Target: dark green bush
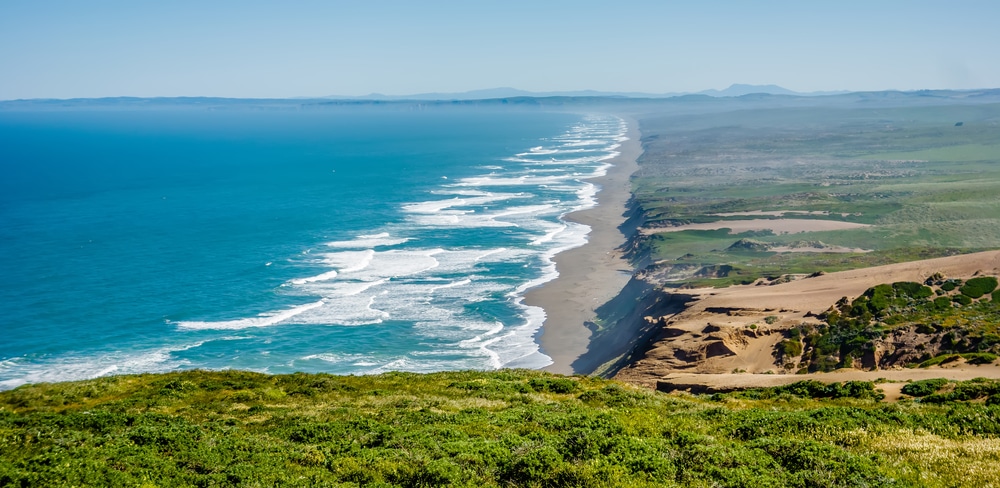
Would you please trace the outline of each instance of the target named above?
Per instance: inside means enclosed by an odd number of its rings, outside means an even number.
[[[953,390],[946,393],[936,393],[924,396],[920,401],[924,403],[938,403],[965,402],[978,400],[991,397],[995,395],[1000,395],[1000,381],[986,378],[978,378],[971,380],[957,382]],[[1000,432],[1000,425],[992,430]],[[1000,416],[1000,413],[995,414]]]
[[[577,382],[571,379],[563,378],[537,378],[530,380],[529,384],[532,389],[537,392],[545,392],[566,394],[576,391],[578,387]]]
[[[930,359],[924,361],[919,364],[919,367],[924,368],[937,365],[948,363],[957,360],[960,356],[957,354],[943,354]]]
[[[736,394],[745,398],[762,399],[774,398],[783,394],[788,394],[804,398],[831,398],[882,399],[885,395],[875,389],[874,382],[852,381],[841,383],[837,382],[829,384],[814,380],[804,380],[784,386],[749,390]]]
[[[969,279],[960,289],[960,292],[964,295],[974,299],[977,299],[985,295],[994,291],[998,285],[998,280],[994,277],[977,277]]]
[[[934,299],[933,303],[935,308],[938,310],[946,310],[951,308],[953,306],[951,305],[952,301],[951,298],[947,296],[942,296]]]
[[[916,381],[906,384],[902,389],[902,393],[912,396],[919,397],[923,397],[935,393],[948,383],[948,380],[941,378],[937,378],[935,379],[931,379]]]
[[[933,295],[933,291],[930,287],[914,282],[897,282],[892,284],[892,287],[898,296],[908,297],[914,299],[920,299],[927,298]]]
[[[966,359],[968,363],[973,364],[988,364],[992,363],[997,360],[998,356],[996,354],[988,353],[965,353],[960,356]]]
[[[783,358],[792,358],[800,356],[802,353],[802,344],[800,341],[793,339],[788,339],[780,342],[778,346],[780,354]]]

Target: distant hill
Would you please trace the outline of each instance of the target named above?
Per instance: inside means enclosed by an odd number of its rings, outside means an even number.
[[[387,101],[408,100],[476,100],[521,97],[610,97],[633,98],[657,98],[680,95],[678,93],[664,94],[660,95],[636,92],[609,92],[590,90],[543,92],[533,92],[507,87],[494,88],[450,93],[435,92],[406,95],[388,95],[377,93],[359,96],[342,96],[334,95],[323,97],[329,99],[362,100],[383,100]]]
[[[408,100],[475,100],[520,97],[600,97],[623,98],[667,98],[694,94],[715,97],[736,97],[751,94],[758,94],[804,96],[816,96],[848,93],[847,91],[802,93],[793,91],[773,84],[765,85],[734,84],[723,90],[710,89],[695,93],[685,92],[654,93],[634,92],[615,92],[592,90],[537,92],[526,91],[509,87],[505,87],[450,93],[435,92],[406,95],[388,95],[377,93],[359,96],[344,96],[332,95],[321,98],[345,100],[383,100],[387,101]]]
[[[793,91],[773,84],[763,85],[737,84],[733,84],[727,88],[722,90],[709,89],[698,92],[700,94],[716,97],[735,97],[753,94],[787,95],[798,96],[821,95],[827,95],[848,93],[843,91],[837,92],[822,92],[802,93]]]

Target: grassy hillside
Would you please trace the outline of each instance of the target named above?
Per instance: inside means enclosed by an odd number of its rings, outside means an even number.
[[[918,385],[909,390],[934,401],[910,400],[895,404],[880,403],[870,382],[829,387],[812,383],[712,397],[670,396],[600,379],[556,376],[530,371],[457,372],[422,375],[396,373],[361,377],[298,374],[273,376],[238,371],[214,372],[195,371],[157,375],[119,376],[72,383],[28,386],[0,393],[0,486],[705,486],[995,486],[1000,453],[1000,384],[980,381],[976,388],[944,384]],[[939,391],[976,391],[952,399]]]

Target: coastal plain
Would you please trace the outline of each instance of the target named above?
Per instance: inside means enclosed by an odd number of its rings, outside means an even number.
[[[685,385],[728,382],[745,387],[782,384],[814,377],[833,381],[833,377],[782,357],[781,348],[800,325],[810,323],[825,327],[826,315],[840,300],[854,301],[872,287],[899,282],[923,283],[934,275],[959,283],[980,276],[1000,276],[995,250],[1000,244],[1000,106],[989,94],[890,98],[856,95],[798,102],[814,106],[789,106],[789,100],[761,96],[667,109],[647,106],[629,112],[639,123],[643,151],[632,179],[633,197],[623,218],[635,225],[628,241],[618,249],[635,265],[635,274],[620,296],[598,308],[588,365],[601,364],[596,370],[576,370],[579,374],[592,372],[655,388],[663,377],[683,375]],[[839,363],[858,372],[851,378],[875,380],[892,376],[900,380],[925,378],[925,369],[908,377],[902,364],[865,365],[860,361]],[[995,363],[979,366],[962,362],[933,367],[943,378],[1000,377]],[[883,354],[885,348],[926,352],[921,342],[939,339],[914,333],[891,346],[875,345],[872,355]],[[618,341],[630,336],[632,348],[624,355],[600,354],[600,341]],[[1000,353],[991,338],[961,352]],[[1000,320],[993,308],[974,319],[990,325]],[[883,335],[892,328],[875,319],[872,325]],[[757,375],[773,375],[784,380],[750,380]],[[926,351],[958,352],[934,347]]]

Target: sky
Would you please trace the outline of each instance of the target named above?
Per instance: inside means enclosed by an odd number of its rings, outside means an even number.
[[[993,0],[924,1],[920,0],[676,1],[503,0],[435,1],[296,1],[0,0],[0,99],[128,96],[211,96],[255,98],[382,94],[399,95],[509,87],[532,91],[590,90],[659,93],[722,89],[734,83],[776,84],[795,91],[957,89],[1000,87],[1000,28],[1000,2]]]

